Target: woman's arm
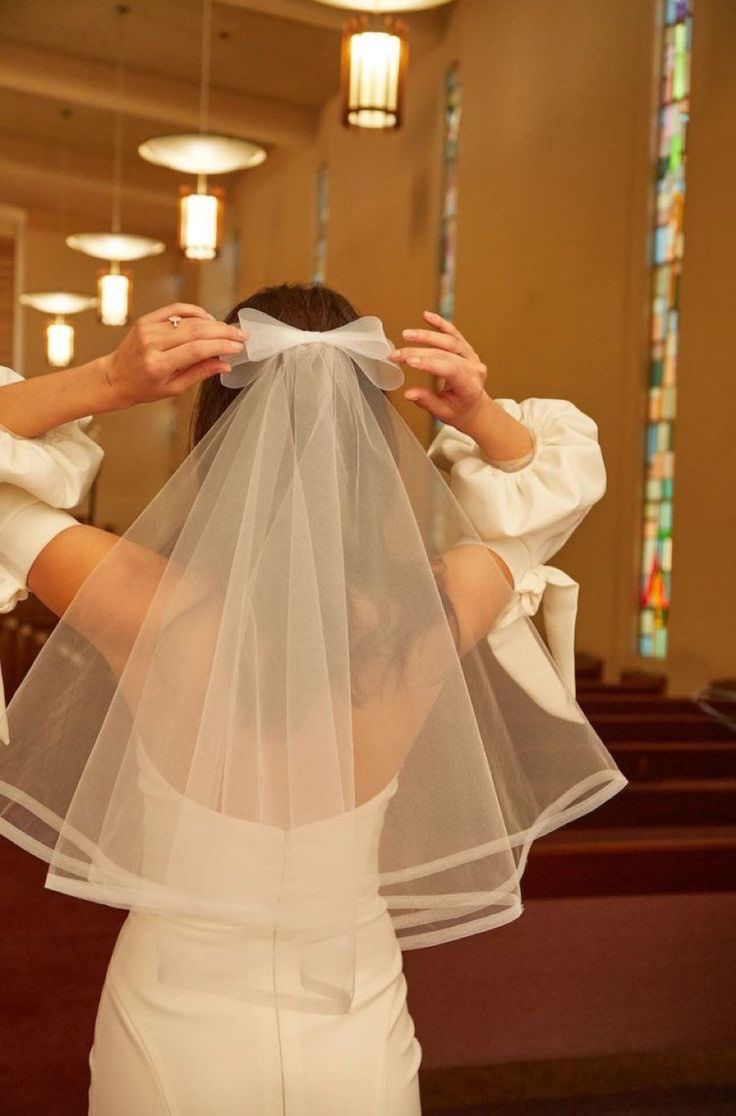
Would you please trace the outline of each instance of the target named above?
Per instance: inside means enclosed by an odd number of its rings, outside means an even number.
[[[442,554],[442,585],[452,605],[457,623],[457,649],[461,657],[466,653],[490,632],[502,612],[512,599],[513,579],[511,571],[503,559],[489,547],[477,545],[456,545]]]
[[[59,618],[63,615],[82,584],[118,541],[120,536],[96,527],[80,524],[75,524],[55,535],[38,554],[28,572],[27,584],[31,592]]]
[[[88,640],[105,659],[119,678],[128,664],[131,651],[166,570],[168,560],[112,533],[95,527],[78,524],[56,534],[37,555],[27,575],[27,586],[47,607]],[[132,696],[142,684],[143,678],[127,677],[126,692]],[[83,607],[69,608],[84,583]],[[159,601],[160,615],[165,612],[163,594]]]
[[[37,438],[59,426],[86,416],[115,410],[118,406],[115,396],[104,375],[104,358],[99,358],[86,364],[43,374],[5,384],[0,389],[0,425],[12,433],[28,439]]]
[[[188,387],[211,375],[229,371],[232,367],[220,359],[223,354],[242,350],[247,335],[238,328],[215,320],[202,307],[178,303],[157,310],[137,320],[114,352],[85,364],[8,384],[0,388],[0,427],[26,438],[35,438],[69,421],[182,394]],[[172,315],[178,315],[182,320],[176,329],[168,319]]]
[[[209,665],[219,633],[224,603],[220,589],[195,571],[184,571],[177,562],[112,533],[83,525],[76,525],[57,533],[37,555],[26,580],[31,591],[99,652],[119,679],[128,700],[137,700],[147,685],[154,685],[148,675],[152,654],[159,654],[157,684],[167,684],[168,672],[173,682],[186,675],[189,686],[206,686]],[[74,599],[81,588],[82,594],[78,602]]]

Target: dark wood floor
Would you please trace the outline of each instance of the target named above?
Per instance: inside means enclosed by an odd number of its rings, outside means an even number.
[[[443,1109],[443,1116],[733,1116],[736,1112],[736,1087],[703,1086],[695,1088],[664,1090],[650,1090],[633,1093],[622,1093],[601,1097],[557,1099],[464,1108]],[[439,1111],[425,1108],[425,1116]]]

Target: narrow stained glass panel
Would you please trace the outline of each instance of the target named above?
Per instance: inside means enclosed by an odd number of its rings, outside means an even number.
[[[686,142],[689,106],[693,0],[665,0],[662,7],[660,93],[658,109],[657,153],[655,191],[655,221],[651,236],[651,292],[647,422],[645,433],[645,468],[640,560],[638,651],[642,656],[660,658],[666,657],[671,589],[674,461],[674,431],[679,330],[679,306],[684,246],[683,223],[686,182]]]
[[[445,74],[444,92],[442,170],[442,190],[440,223],[438,243],[438,278],[437,309],[442,316],[450,320],[454,318],[457,256],[458,174],[457,164],[461,115],[461,89],[458,63],[454,62]],[[433,423],[433,436],[442,428],[442,423],[435,419]]]
[[[461,93],[458,64],[454,63],[446,73],[445,80],[443,161],[443,185],[439,245],[439,280],[438,303],[439,313],[449,319],[453,318],[455,306],[456,255],[457,237],[457,162],[461,113]]]
[[[327,234],[327,228],[329,212],[329,202],[328,195],[329,177],[327,163],[323,162],[319,166],[316,173],[316,201],[314,255],[312,280],[313,284],[324,284],[326,277]]]

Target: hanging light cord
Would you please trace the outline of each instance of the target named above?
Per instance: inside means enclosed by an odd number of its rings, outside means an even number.
[[[202,37],[201,64],[199,116],[199,129],[202,134],[207,131],[209,119],[209,92],[211,61],[211,0],[203,0]]]
[[[120,30],[118,40],[118,53],[116,71],[116,81],[117,107],[115,115],[114,138],[113,184],[112,199],[112,232],[116,234],[121,232],[121,209],[123,149],[123,128],[124,116],[121,106],[123,87],[123,78],[125,43],[126,16],[131,8],[125,4],[118,4],[115,9],[120,17]]]
[[[66,226],[67,208],[68,149],[68,133],[66,127],[62,127],[59,132],[57,150],[58,171],[60,180],[58,216],[58,234],[63,240]],[[65,106],[61,111],[60,115],[64,124],[72,115],[72,110]]]

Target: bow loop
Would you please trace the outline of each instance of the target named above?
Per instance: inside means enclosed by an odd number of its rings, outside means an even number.
[[[394,346],[386,337],[381,320],[374,316],[366,316],[331,330],[324,331],[300,330],[251,307],[239,310],[239,324],[249,334],[244,350],[233,355],[226,355],[222,359],[233,366],[243,364],[247,366],[240,372],[223,374],[220,379],[224,386],[236,389],[244,386],[252,380],[254,373],[248,366],[268,359],[302,344],[323,344],[343,350],[350,355],[373,383],[383,390],[391,390],[404,384],[404,374],[402,369],[387,359]]]

